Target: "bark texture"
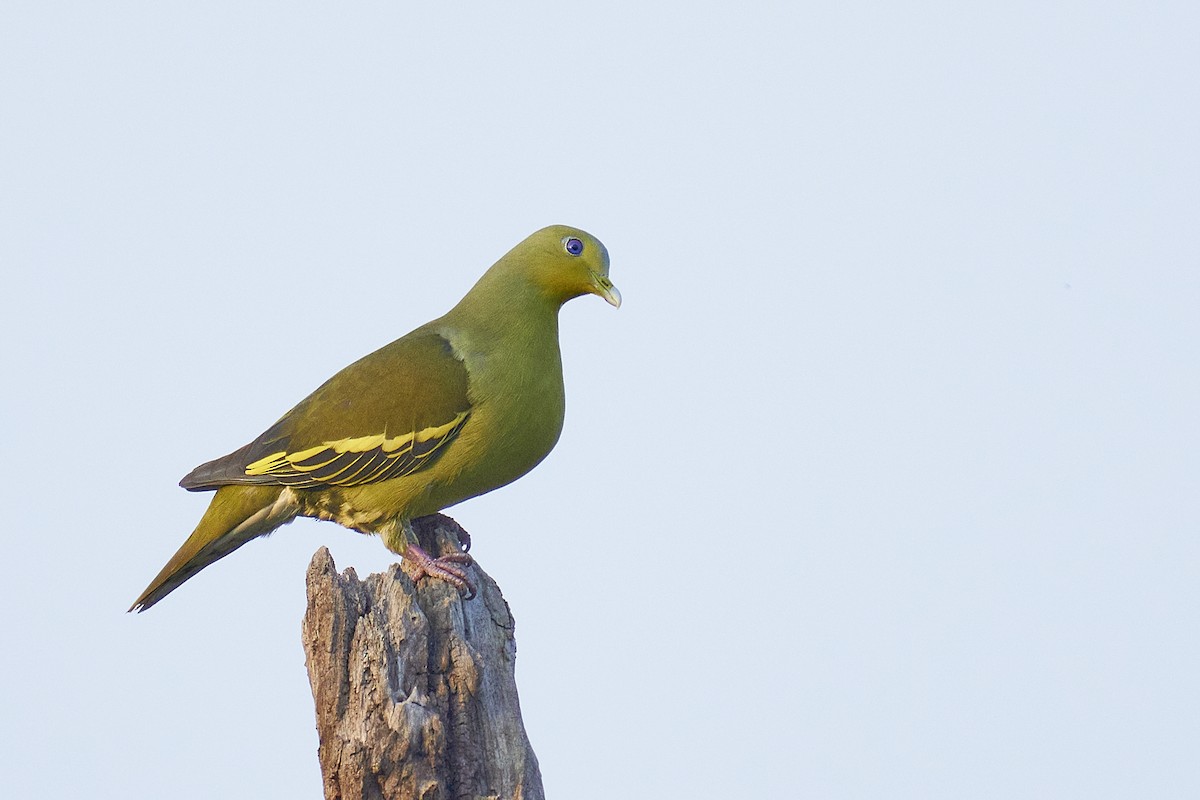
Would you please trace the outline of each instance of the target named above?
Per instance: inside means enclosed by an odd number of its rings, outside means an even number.
[[[315,553],[307,574],[308,607],[302,626],[306,660],[316,706],[319,752],[326,800],[477,800],[544,800],[540,771],[522,725],[515,681],[514,621],[497,585],[474,564],[468,571],[479,592],[473,600],[462,600],[455,589],[441,580],[422,578],[417,586],[397,564],[360,582],[352,568],[339,575],[326,547]],[[458,552],[461,528],[447,516],[437,515],[414,522],[422,546],[432,554]]]

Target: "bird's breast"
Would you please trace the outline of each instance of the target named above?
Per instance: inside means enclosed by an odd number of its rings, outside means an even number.
[[[532,338],[528,341],[508,344],[503,348],[480,347],[469,339],[447,336],[467,367],[471,413],[466,423],[439,463],[446,479],[431,488],[429,503],[438,507],[423,513],[430,513],[510,483],[533,469],[554,447],[563,428],[565,404],[560,355],[556,336]]]

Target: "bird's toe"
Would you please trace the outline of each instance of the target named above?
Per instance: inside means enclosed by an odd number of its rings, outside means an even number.
[[[467,575],[465,568],[474,562],[472,557],[465,553],[454,553],[434,558],[416,545],[409,545],[404,554],[403,563],[407,566],[406,570],[415,582],[425,576],[441,579],[455,587],[468,601],[476,596],[476,588]]]

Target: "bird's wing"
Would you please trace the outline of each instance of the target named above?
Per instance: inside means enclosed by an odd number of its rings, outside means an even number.
[[[471,414],[467,370],[446,339],[432,330],[420,329],[344,368],[251,443],[222,458],[200,465],[179,483],[189,490],[210,490],[228,484],[270,484],[309,488],[362,485],[414,473],[432,464],[458,434]]]

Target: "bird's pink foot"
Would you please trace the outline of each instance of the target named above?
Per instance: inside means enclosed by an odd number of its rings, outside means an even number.
[[[425,575],[447,581],[461,593],[465,593],[465,599],[470,600],[476,596],[475,586],[468,578],[464,568],[474,562],[472,557],[465,553],[455,553],[434,558],[417,545],[409,544],[403,555],[403,562],[409,567],[405,570],[415,582]]]

